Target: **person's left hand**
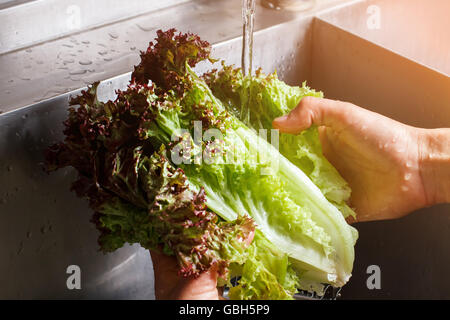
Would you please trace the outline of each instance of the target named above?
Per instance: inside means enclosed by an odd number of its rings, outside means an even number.
[[[218,274],[216,268],[213,267],[196,278],[184,278],[178,274],[179,267],[176,258],[172,256],[168,256],[154,251],[150,251],[153,264],[155,283],[155,298],[159,300],[218,300],[223,298],[217,287],[217,282]],[[251,232],[249,236],[245,241],[246,245],[250,245],[254,237],[254,232]]]
[[[152,251],[150,251],[151,257],[153,262],[153,266],[155,279],[155,298],[159,300],[217,300],[220,298],[217,286],[217,273],[214,268],[203,273],[198,278],[185,278],[177,274],[179,267],[176,258]]]

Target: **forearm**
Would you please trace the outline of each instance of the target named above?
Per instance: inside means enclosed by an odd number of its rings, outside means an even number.
[[[428,205],[450,202],[450,131],[449,127],[444,129],[432,129],[420,130],[421,142],[419,147],[420,167],[420,172],[427,199]]]

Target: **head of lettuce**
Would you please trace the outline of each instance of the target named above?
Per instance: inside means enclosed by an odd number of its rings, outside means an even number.
[[[316,127],[296,136],[270,131],[272,119],[292,110],[305,95],[322,96],[307,86],[291,87],[277,79],[276,73],[267,76],[258,71],[254,77],[244,77],[240,70],[222,64],[222,68],[199,76],[192,69],[202,60],[214,61],[209,57],[211,46],[194,34],[176,34],[174,28],[164,32],[158,30],[156,40],[141,56],[141,63],[136,66],[126,91],[118,91],[115,101],[100,102],[97,98],[97,82],[70,101],[69,116],[65,122],[64,141],[49,147],[46,153],[47,170],[51,171],[70,165],[78,171],[78,179],[71,185],[77,195],[87,199],[94,213],[92,219],[100,233],[99,244],[102,251],[111,252],[128,243],[138,243],[145,248],[159,251],[177,258],[180,276],[195,277],[214,266],[219,270],[218,286],[230,286],[229,297],[233,299],[290,299],[300,289],[322,294],[324,285],[343,286],[351,276],[357,231],[346,223],[345,217],[354,212],[345,204],[351,192],[346,183],[323,156]],[[243,242],[254,231],[255,237],[250,247]],[[231,285],[232,277],[239,280]]]

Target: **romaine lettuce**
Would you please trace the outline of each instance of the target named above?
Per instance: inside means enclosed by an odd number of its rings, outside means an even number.
[[[144,247],[177,256],[182,276],[196,276],[215,265],[220,273],[219,285],[229,284],[232,277],[239,277],[238,284],[230,289],[230,297],[237,299],[290,299],[298,288],[320,292],[322,283],[343,286],[351,276],[357,232],[343,219],[351,210],[345,204],[350,192],[345,182],[321,154],[319,139],[314,128],[298,136],[279,135],[280,152],[255,130],[270,129],[272,118],[290,111],[304,95],[321,95],[305,87],[291,87],[278,80],[275,75],[265,76],[260,72],[255,78],[244,78],[240,71],[225,66],[223,71],[209,73],[200,78],[193,70],[197,62],[209,59],[210,45],[193,34],[176,34],[174,29],[158,32],[157,42],[141,54],[141,63],[136,66],[127,90],[119,91],[116,101],[101,102],[96,99],[97,83],[71,101],[72,107],[65,125],[65,141],[49,148],[47,155],[48,170],[71,165],[78,170],[79,178],[72,186],[78,195],[87,198],[95,212],[93,220],[101,233],[98,243],[105,252],[112,251],[127,243],[139,243]],[[257,226],[253,243],[248,248],[243,241]],[[275,131],[270,142],[275,143],[277,135]]]

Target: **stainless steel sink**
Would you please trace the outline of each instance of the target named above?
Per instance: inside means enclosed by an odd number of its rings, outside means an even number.
[[[103,255],[97,251],[96,238],[97,232],[89,221],[91,213],[86,204],[69,191],[70,182],[74,179],[74,171],[69,169],[47,175],[42,171],[43,151],[47,145],[62,139],[62,121],[66,118],[67,98],[91,81],[102,80],[102,99],[112,98],[113,89],[123,88],[129,78],[129,72],[138,60],[137,50],[143,50],[160,26],[167,28],[172,24],[182,31],[195,31],[214,44],[213,55],[239,66],[241,49],[240,1],[191,1],[147,15],[34,46],[31,53],[25,50],[0,54],[0,92],[2,99],[0,109],[6,113],[0,115],[0,216],[3,222],[0,226],[0,298],[81,298],[154,299],[152,266],[148,252],[135,246],[126,246],[113,254]],[[319,1],[317,7],[309,12],[299,14],[273,11],[261,7],[257,10],[253,65],[262,67],[265,72],[277,71],[280,77],[290,84],[298,84],[305,80],[313,87],[324,91],[326,97],[350,101],[409,124],[424,127],[450,127],[450,81],[448,75],[448,42],[435,35],[430,38],[430,24],[445,33],[446,22],[444,15],[433,15],[436,21],[430,22],[423,19],[414,23],[414,33],[407,34],[409,20],[404,17],[414,17],[419,12],[446,12],[448,0],[435,0],[432,7],[429,1],[411,0],[375,0],[371,1],[333,1],[331,6]],[[441,205],[421,210],[399,220],[356,224],[359,234],[353,278],[341,291],[342,299],[367,298],[450,298],[450,276],[446,273],[450,268],[450,205]],[[35,54],[40,60],[46,53],[51,56],[74,49],[63,45],[83,41],[103,41],[105,36],[117,50],[115,60],[98,63],[103,73],[85,71],[77,75],[76,79],[62,89],[58,85],[59,80],[64,81],[65,73],[54,68],[28,80],[8,82],[14,74],[22,71],[20,61]],[[68,265],[81,266],[82,290],[67,290]],[[377,264],[381,270],[381,290],[368,290],[366,268]],[[381,29],[367,30],[367,8],[372,5],[380,7]],[[112,30],[122,30],[121,44],[107,35]],[[439,42],[442,50],[437,53],[426,48],[434,44]],[[133,26],[146,24],[147,32]],[[174,21],[166,21],[164,17],[173,16],[176,12]],[[199,65],[198,71],[204,70],[209,66]],[[128,49],[130,45],[137,45],[136,51]],[[126,42],[127,50],[119,50]],[[85,48],[91,53],[99,49]],[[54,62],[44,59],[45,64]]]

